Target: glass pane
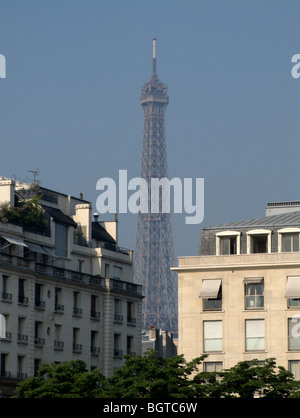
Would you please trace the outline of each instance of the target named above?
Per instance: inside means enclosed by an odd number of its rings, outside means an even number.
[[[219,299],[203,299],[203,309],[206,310],[218,310],[222,308],[222,302],[221,298],[217,298]]]
[[[284,251],[287,252],[291,252],[291,235],[284,235]]]
[[[296,338],[290,337],[289,340],[289,350],[300,350],[300,338]]]
[[[295,234],[293,237],[293,251],[299,251],[299,234]]]
[[[291,307],[296,307],[300,306],[300,299],[288,299],[288,306]]]
[[[230,238],[222,238],[221,241],[221,247],[222,251],[220,252],[224,255],[226,255],[230,254]]]
[[[264,350],[264,337],[261,337],[257,338],[247,338],[246,341],[246,350]]]
[[[205,352],[218,351],[222,351],[222,339],[205,339],[204,344],[204,350]]]
[[[56,247],[55,254],[58,255],[65,257],[67,256],[67,228],[65,225],[59,224],[55,224],[55,243]]]

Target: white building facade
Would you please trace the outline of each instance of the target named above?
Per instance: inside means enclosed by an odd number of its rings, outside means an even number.
[[[92,219],[92,207],[90,202],[46,189],[33,187],[2,178],[0,182],[0,204],[8,201],[10,209],[15,206],[20,207],[32,198],[37,191],[40,195],[39,208],[45,216],[47,225],[41,232],[19,222],[12,222],[0,213],[0,388],[4,396],[10,385],[14,386],[21,379],[35,375],[39,367],[43,363],[68,361],[79,358],[87,364],[88,369],[100,368],[105,376],[112,376],[114,369],[123,365],[123,354],[141,354],[141,311],[142,291],[141,286],[132,282],[132,251],[118,247],[118,220],[102,223]]]

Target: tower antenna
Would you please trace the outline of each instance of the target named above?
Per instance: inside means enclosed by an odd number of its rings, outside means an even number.
[[[153,66],[153,74],[156,74],[156,38],[153,38],[153,62],[152,60]]]

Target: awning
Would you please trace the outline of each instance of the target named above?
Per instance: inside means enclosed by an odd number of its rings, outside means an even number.
[[[218,296],[219,291],[221,283],[221,279],[205,279],[204,281],[203,279],[201,291],[199,297],[206,298],[217,298]]]
[[[48,255],[48,254],[40,245],[29,242],[26,242],[26,244],[30,251],[39,253],[43,254]]]
[[[3,238],[10,243],[15,245],[24,246],[22,247],[27,247],[27,246],[22,240],[15,238],[5,235],[1,234],[2,239]]]
[[[256,283],[261,283],[263,280],[262,276],[261,278],[244,278],[244,282],[245,284]]]
[[[285,297],[288,298],[300,298],[300,276],[293,276],[287,278],[287,283]]]

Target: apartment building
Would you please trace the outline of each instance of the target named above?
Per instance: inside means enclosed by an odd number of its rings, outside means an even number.
[[[267,205],[266,217],[202,228],[199,256],[179,258],[178,266],[172,269],[178,272],[179,332],[178,352],[190,360],[203,354],[209,354],[203,364],[204,371],[218,371],[234,366],[237,362],[256,358],[263,361],[267,358],[275,358],[278,366],[283,366],[291,371],[296,379],[300,379],[300,258],[299,247],[300,219],[299,202],[275,202]]]
[[[34,375],[42,363],[67,361],[79,358],[85,361],[89,369],[100,368],[106,376],[112,375],[114,370],[122,365],[124,354],[141,353],[141,311],[142,291],[141,286],[132,282],[132,251],[118,246],[118,221],[116,216],[112,222],[100,222],[97,214],[92,220],[92,206],[90,202],[41,187],[17,182],[10,179],[0,178],[0,388],[2,396],[6,396],[20,379]],[[38,222],[34,222],[35,211],[28,220],[28,206],[36,197],[38,193],[39,199],[34,208],[38,208]],[[42,227],[37,227],[40,215],[44,215]]]

